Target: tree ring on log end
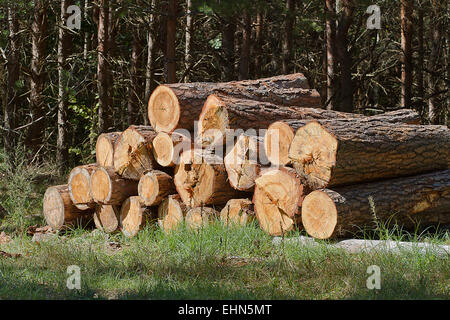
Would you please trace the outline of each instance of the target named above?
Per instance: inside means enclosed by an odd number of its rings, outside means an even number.
[[[286,123],[282,121],[277,121],[270,125],[267,130],[265,134],[264,140],[264,144],[265,150],[267,157],[272,164],[277,165],[284,166],[290,162],[289,155],[289,148],[294,137],[294,132],[292,128]]]
[[[92,197],[97,201],[101,203],[111,198],[112,188],[110,176],[105,168],[100,167],[96,169],[93,173],[91,177],[91,189]]]
[[[152,205],[159,193],[159,184],[158,180],[156,176],[153,172],[149,172],[140,178],[138,186],[138,193],[142,199],[144,203]]]
[[[123,234],[127,237],[132,237],[136,236],[141,227],[143,220],[143,209],[139,201],[139,197],[135,196],[126,199],[121,208],[120,215],[120,223],[122,230]]]
[[[61,228],[64,224],[64,213],[65,209],[64,206],[64,202],[59,192],[56,188],[51,187],[46,190],[44,195],[43,206],[43,210],[45,219],[47,223],[52,229],[57,230]]]
[[[337,222],[337,209],[333,201],[326,193],[319,190],[316,190],[306,196],[303,202],[301,211],[302,219],[302,223],[307,233],[313,237],[319,239],[326,239],[331,237],[335,229]]]
[[[171,132],[176,129],[179,121],[180,115],[180,107],[179,102],[177,97],[169,87],[163,85],[159,85],[153,92],[149,100],[148,107],[148,116],[151,124],[154,129],[158,132],[162,131],[167,132]]]
[[[171,137],[167,133],[163,132],[159,132],[152,142],[153,146],[153,153],[158,164],[164,167],[169,166],[173,161],[174,145]]]
[[[86,169],[81,166],[79,167],[75,167],[71,172],[69,176],[68,183],[69,192],[71,200],[75,205],[79,204],[86,205],[86,208],[90,207],[89,205],[93,200],[90,191],[90,180],[91,178],[89,170]]]
[[[208,146],[217,141],[217,134],[220,132],[223,138],[225,137],[227,129],[229,128],[229,121],[228,112],[226,106],[218,97],[214,95],[210,95],[205,102],[201,113],[199,118],[198,125],[198,135],[196,139],[198,144],[204,146]]]

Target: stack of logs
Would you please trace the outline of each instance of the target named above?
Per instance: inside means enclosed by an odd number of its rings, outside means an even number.
[[[217,217],[225,223],[246,224],[256,218],[261,228],[272,235],[281,235],[295,228],[303,227],[308,234],[316,238],[345,237],[361,229],[373,226],[374,220],[395,223],[407,228],[417,224],[450,224],[450,132],[446,126],[421,125],[419,115],[412,110],[404,109],[369,117],[361,115],[320,109],[320,97],[317,91],[310,88],[306,79],[301,73],[263,79],[218,83],[191,83],[160,85],[151,95],[148,105],[148,115],[151,126],[132,125],[124,131],[100,134],[96,146],[96,163],[79,166],[71,171],[67,184],[48,188],[45,194],[43,210],[47,223],[56,230],[93,220],[97,228],[109,233],[119,231],[132,238],[148,223],[157,222],[166,233],[183,223],[196,231]],[[231,148],[223,153],[212,152],[231,144]]]

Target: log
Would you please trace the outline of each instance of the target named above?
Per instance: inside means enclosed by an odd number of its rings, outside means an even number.
[[[178,194],[174,195],[170,195],[165,199],[161,203],[158,208],[158,222],[159,226],[163,229],[165,233],[169,233],[170,231],[174,230],[182,224],[185,216],[190,208],[185,205],[181,200],[180,196]]]
[[[405,228],[414,228],[419,221],[422,226],[426,225],[437,224],[445,225],[450,223],[450,170],[445,170],[403,178],[398,178],[374,182],[341,187],[332,190],[328,189],[322,189],[314,191],[305,197],[301,212],[303,225],[308,234],[316,238],[323,239],[339,237],[347,237],[367,228],[375,229],[375,217],[378,223],[393,225],[394,223]]]
[[[296,173],[292,168],[283,167],[279,168],[270,168],[263,171],[261,175],[257,178],[253,197],[253,201],[255,213],[261,227],[264,231],[271,235],[276,236],[282,235],[289,231],[293,230],[297,220],[298,208],[302,201],[304,190],[299,178]]]
[[[244,198],[246,199],[232,199],[227,202],[225,206],[220,212],[220,218],[222,222],[226,225],[239,225],[243,226],[254,221],[255,217],[253,208],[253,204],[251,200]]]
[[[122,132],[112,132],[100,134],[97,139],[96,146],[96,160],[98,165],[104,167],[112,167],[114,166],[113,162],[114,158],[114,145],[121,133]]]
[[[291,162],[288,155],[290,145],[294,137],[294,133],[300,128],[313,120],[307,120],[285,119],[286,120],[277,121],[269,125],[265,134],[265,150],[268,158],[272,164],[283,166],[287,165]],[[420,124],[420,116],[416,111],[409,109],[400,109],[400,110],[389,112],[383,114],[367,117],[358,117],[356,121],[362,121],[375,122],[380,121],[392,123]],[[338,119],[334,119],[331,117],[328,119],[318,119],[317,122],[325,124],[341,123],[345,125],[351,126],[355,119],[341,117]]]
[[[181,153],[184,151],[190,150],[192,147],[192,143],[189,135],[175,131],[171,133],[159,132],[153,140],[153,154],[158,164],[164,167],[172,167],[178,164],[178,160]]]
[[[231,187],[228,181],[228,176],[223,161],[220,157],[211,154],[204,150],[184,151],[180,158],[180,164],[176,166],[175,170],[174,181],[177,191],[186,205],[192,207],[197,207],[205,205],[218,204],[224,204],[230,199],[238,197],[242,194]]]
[[[158,168],[158,165],[152,153],[152,142],[157,133],[150,126],[136,126],[132,125],[121,134],[116,142],[114,149],[114,166],[116,173],[123,177],[128,179],[139,180],[141,176],[150,170]]]
[[[127,237],[133,237],[148,224],[153,221],[156,217],[155,216],[154,208],[149,207],[145,207],[141,202],[139,196],[132,196],[127,198],[122,205],[120,212],[120,226],[123,234]]]
[[[219,212],[212,208],[208,207],[197,207],[189,210],[186,215],[185,219],[187,227],[192,230],[197,231],[206,227],[217,217],[219,216]]]
[[[86,225],[92,218],[94,211],[92,208],[84,210],[78,209],[72,202],[70,197],[68,185],[59,185],[47,188],[47,189],[44,195],[43,204],[43,213],[47,224],[54,230],[60,230],[66,227],[71,226]]]
[[[304,183],[312,190],[329,187],[370,181],[395,177],[418,174],[434,170],[447,169],[450,155],[450,148],[446,147],[450,145],[450,130],[445,126],[393,124],[383,122],[355,121],[350,123],[335,121],[326,124],[315,122],[310,123],[298,129],[290,147],[289,155],[294,167]]]
[[[158,170],[152,170],[141,177],[139,181],[138,188],[138,193],[144,205],[149,206],[155,206],[160,204],[167,196],[176,192],[175,186],[172,177],[166,173]]]
[[[89,165],[84,165],[73,168],[69,174],[68,185],[70,197],[74,205],[78,208],[82,210],[86,210],[95,207],[95,202],[91,195],[90,190],[90,181],[92,172],[99,166],[96,164],[87,164]]]
[[[204,103],[210,94],[214,93],[241,98],[260,101],[271,102],[283,105],[288,105],[308,107],[320,107],[320,96],[317,91],[309,88],[307,81],[303,74],[298,73],[257,80],[248,80],[223,83],[187,83],[167,84],[158,86],[153,92],[148,103],[148,115],[151,125],[157,131],[171,132],[177,128],[184,128],[190,131],[194,131],[194,122],[198,120],[200,114]]]
[[[120,205],[130,196],[138,195],[138,181],[123,178],[116,173],[112,167],[103,168],[98,166],[92,174],[90,188],[92,197],[96,203],[110,205]]]
[[[102,204],[96,206],[96,209],[94,215],[94,222],[97,229],[101,230],[106,233],[112,233],[118,230],[120,224],[119,220],[120,216],[120,207],[113,205],[100,205]]]

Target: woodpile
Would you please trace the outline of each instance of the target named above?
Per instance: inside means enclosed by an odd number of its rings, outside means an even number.
[[[242,226],[255,221],[269,235],[281,236],[292,230],[303,228],[310,236],[321,239],[349,236],[366,228],[373,228],[376,224],[390,222],[406,228],[419,224],[450,224],[450,132],[446,126],[421,125],[419,115],[413,110],[398,110],[370,116],[321,109],[319,96],[316,90],[310,89],[306,79],[301,73],[263,79],[216,83],[186,83],[161,85],[151,94],[148,104],[148,114],[151,126],[133,125],[122,131],[99,134],[96,145],[96,163],[77,166],[70,172],[67,184],[49,187],[44,196],[43,213],[48,224],[55,230],[91,223],[106,233],[121,232],[128,237],[136,236],[147,225],[157,225],[167,234],[183,225],[197,232],[217,219],[227,226],[235,225]]]

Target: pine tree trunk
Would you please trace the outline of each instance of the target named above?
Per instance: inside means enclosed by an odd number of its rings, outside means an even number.
[[[404,108],[411,108],[412,82],[412,35],[413,29],[412,22],[413,4],[413,0],[401,0],[401,46],[402,52],[401,59],[402,68],[401,79],[402,83],[401,90],[401,106]]]
[[[98,61],[97,70],[98,92],[99,97],[98,116],[98,133],[102,133],[108,130],[110,126],[110,120],[109,122],[110,115],[109,80],[108,82],[109,72],[107,63],[108,51],[109,12],[106,0],[100,0],[98,28]]]
[[[193,0],[187,0],[186,7],[187,7],[186,14],[186,18],[185,41],[185,75],[184,82],[190,82],[190,70],[192,67],[192,56],[191,52],[192,48],[193,24],[192,1]]]
[[[292,67],[291,68],[292,50],[292,42],[293,30],[295,18],[295,4],[294,0],[286,0],[286,13],[284,31],[283,37],[282,52],[283,59],[282,60],[282,70],[283,74],[291,73]]]
[[[242,43],[240,59],[239,64],[239,80],[244,80],[249,78],[249,62],[251,34],[251,22],[250,15],[247,9],[244,9],[243,15],[242,38]]]
[[[166,63],[166,83],[176,83],[176,62],[175,58],[176,38],[176,31],[177,9],[177,0],[168,0],[168,8],[167,31],[167,37],[166,42],[167,40]]]
[[[133,38],[131,58],[130,65],[130,77],[131,83],[129,87],[128,98],[128,125],[138,124],[139,120],[140,106],[140,102],[142,98],[142,87],[140,82],[139,73],[141,69],[141,60],[142,52],[141,41],[139,37],[139,28],[133,32]]]
[[[326,105],[326,109],[330,110],[334,110],[335,90],[335,80],[336,58],[336,21],[335,0],[326,0],[325,4],[326,32],[326,48],[327,66],[326,70],[327,78],[327,90]]]

